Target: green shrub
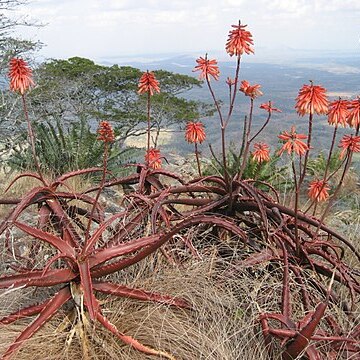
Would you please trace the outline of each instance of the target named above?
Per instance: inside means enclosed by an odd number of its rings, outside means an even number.
[[[35,124],[34,129],[36,133],[36,151],[41,167],[44,171],[52,173],[56,176],[74,170],[82,169],[90,167],[102,166],[102,161],[104,149],[104,145],[102,141],[97,141],[97,134],[91,131],[90,126],[85,119],[81,119],[78,123],[73,123],[65,130],[59,120],[54,124],[48,121],[44,123]],[[140,150],[132,147],[120,148],[119,144],[115,142],[110,146],[109,150],[108,169],[115,175],[123,174],[127,170],[122,166],[128,163],[136,162],[140,154]],[[13,170],[36,170],[31,152],[26,139],[26,133],[12,146],[11,154],[5,163]]]
[[[271,157],[270,161],[259,163],[253,160],[251,156],[248,158],[242,177],[244,179],[251,179],[272,184],[275,188],[285,190],[293,186],[292,175],[288,173],[288,167],[280,164],[280,157],[275,152]],[[233,145],[230,145],[227,152],[227,169],[231,177],[234,177],[239,171],[242,162],[242,158],[238,153]],[[211,175],[215,174],[219,175],[223,175],[224,171],[223,166],[216,160],[212,159],[204,168],[204,175]]]

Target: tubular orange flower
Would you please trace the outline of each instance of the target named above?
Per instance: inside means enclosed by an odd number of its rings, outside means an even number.
[[[14,58],[10,60],[9,72],[10,84],[10,90],[15,91],[19,91],[23,95],[30,87],[34,85],[32,77],[32,71],[28,65],[27,62],[20,58]]]
[[[254,51],[251,47],[254,43],[253,44],[252,34],[248,31],[244,29],[248,26],[246,25],[240,25],[240,21],[238,25],[232,25],[233,30],[229,31],[228,39],[226,45],[226,52],[231,56],[236,55],[241,55],[245,52],[247,54],[254,53]]]
[[[269,103],[264,103],[260,105],[260,108],[265,110],[269,113],[276,112],[281,112],[279,113],[283,112],[279,109],[274,107],[272,107],[272,104],[270,100]]]
[[[204,128],[204,125],[200,122],[188,122],[186,126],[185,138],[187,142],[192,143],[197,143],[197,142],[201,143],[205,140],[206,136]]]
[[[329,104],[328,121],[329,125],[342,125],[344,128],[347,124],[347,118],[349,113],[348,108],[349,102],[346,100],[341,100],[339,97],[339,100],[334,101]]]
[[[347,120],[350,127],[357,128],[360,124],[360,97],[357,97],[359,98],[349,102],[348,110],[349,109],[348,119]]]
[[[308,190],[308,195],[310,199],[318,202],[323,201],[324,201],[329,197],[329,193],[328,192],[330,189],[327,184],[326,181],[322,180],[315,180],[310,183]]]
[[[196,61],[198,65],[194,68],[193,72],[197,71],[201,71],[199,78],[200,80],[205,79],[209,80],[210,82],[210,76],[211,76],[216,80],[218,80],[220,72],[215,59],[209,60],[207,59],[207,55],[206,53],[205,58],[199,57],[201,58],[196,59]]]
[[[263,93],[259,90],[261,86],[262,85],[256,84],[251,86],[248,81],[244,80],[241,83],[241,85],[239,91],[243,92],[245,95],[251,97],[252,99],[256,99],[255,98],[263,95]]]
[[[360,136],[346,135],[344,135],[340,142],[339,147],[343,149],[340,154],[340,159],[343,159],[346,153],[353,152],[360,152]]]
[[[101,141],[108,142],[106,143],[112,142],[116,139],[115,138],[114,132],[110,123],[106,121],[101,121],[99,125],[99,127],[97,131],[98,135],[98,137],[97,139]]]
[[[300,90],[298,95],[296,99],[296,103],[295,108],[297,112],[300,116],[304,116],[306,114],[312,114],[316,113],[319,115],[328,113],[328,101],[325,88],[321,86],[315,85],[314,86],[312,81],[310,85],[304,85]]]
[[[286,150],[289,155],[290,153],[294,152],[299,155],[301,155],[305,154],[308,149],[308,148],[307,144],[300,140],[308,139],[307,138],[307,136],[303,134],[297,134],[295,130],[295,126],[292,126],[290,133],[286,131],[285,131],[277,137],[279,138],[279,139],[285,142],[279,152],[279,156],[280,155]]]
[[[160,93],[159,82],[157,81],[153,72],[145,71],[142,75],[139,82],[138,87],[138,94],[149,93],[150,93],[151,96],[156,92]]]
[[[254,150],[252,153],[253,160],[259,163],[270,160],[270,150],[268,145],[264,143],[255,143],[254,146]]]
[[[157,169],[161,168],[162,164],[161,153],[160,155],[160,150],[155,148],[151,148],[146,152],[145,156],[145,160],[147,164],[148,163],[150,168]]]

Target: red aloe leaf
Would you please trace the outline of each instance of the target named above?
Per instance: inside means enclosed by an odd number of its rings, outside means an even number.
[[[272,249],[266,248],[261,251],[257,253],[251,255],[246,259],[242,261],[241,262],[241,266],[244,267],[251,267],[255,265],[263,263],[277,258],[273,253]]]
[[[97,167],[92,167],[94,168],[89,168],[73,171],[69,172],[58,177],[51,185],[52,187],[56,187],[59,184],[72,177],[80,175],[88,174],[94,172],[102,172],[103,170],[103,168]]]
[[[291,308],[290,297],[289,273],[289,269],[288,254],[285,246],[283,242],[280,242],[283,252],[283,259],[282,259],[284,264],[283,273],[283,280],[282,301],[282,312],[285,318],[290,319]]]
[[[324,275],[330,278],[333,274],[334,272],[334,279],[339,282],[347,286],[349,290],[351,298],[352,303],[352,307],[354,307],[356,295],[356,291],[358,294],[360,291],[360,287],[357,281],[353,281],[346,275],[345,275],[344,271],[334,271],[319,261],[312,260],[312,265],[313,263],[315,270],[316,268],[316,272]]]
[[[31,337],[48,321],[54,316],[61,306],[65,303],[71,298],[71,294],[69,288],[65,287],[55,294],[54,296],[43,308],[36,319],[25,328],[3,355],[2,359],[6,360],[10,359],[14,352],[21,346],[23,342]]]
[[[289,344],[284,352],[283,351],[282,358],[284,360],[291,360],[296,358],[306,347],[310,341],[312,336],[315,332],[316,328],[324,314],[326,309],[327,305],[326,303],[320,303],[316,308],[312,317],[308,324],[303,327],[297,334],[294,338],[294,341]]]
[[[346,239],[342,236],[326,226],[317,220],[306,215],[300,212],[299,211],[297,215],[299,220],[303,221],[311,225],[315,226],[338,239],[340,241],[344,243],[353,253],[359,260],[360,262],[360,252],[356,250],[356,248]],[[268,206],[272,207],[276,207],[280,210],[279,211],[288,215],[295,217],[295,214],[293,210],[288,208],[287,207],[282,205],[264,201],[265,205]]]
[[[143,167],[142,167],[140,172],[139,185],[139,192],[142,193],[144,192],[144,189],[146,178],[149,172],[149,170]]]
[[[152,172],[153,175],[160,174],[158,175],[163,175],[174,179],[179,181],[182,184],[184,184],[184,182],[181,177],[177,174],[163,169],[153,169]]]
[[[154,189],[158,190],[162,190],[164,189],[164,185],[151,173],[146,176],[146,181],[153,186]]]
[[[268,219],[266,213],[265,207],[263,202],[260,198],[258,192],[252,185],[243,181],[239,183],[242,188],[251,196],[254,198],[258,206],[258,208],[260,212],[262,221],[263,222],[266,234],[268,234]]]
[[[156,226],[157,218],[157,214],[159,213],[168,228],[170,225],[169,219],[166,213],[162,207],[164,200],[165,202],[166,197],[168,197],[169,193],[167,189],[165,189],[160,195],[157,199],[157,200],[152,209],[151,215],[151,219],[152,231],[154,235],[157,231]]]
[[[113,180],[106,182],[103,186],[103,188],[109,187],[117,185],[126,184],[136,184],[139,180],[140,175],[138,174],[132,174],[132,175],[125,177]],[[99,186],[95,186],[91,188],[90,188],[85,191],[85,193],[88,193],[93,192],[99,190]]]
[[[40,304],[30,306],[17,311],[7,316],[0,319],[0,324],[8,325],[20,319],[36,315],[41,312],[46,305],[52,300],[50,299],[49,299],[44,302]]]
[[[81,241],[80,237],[77,233],[70,221],[67,214],[62,207],[57,199],[50,199],[47,203],[57,218],[59,223],[60,225],[61,223],[61,230],[65,232],[66,231],[68,232],[67,237],[64,237],[67,241],[69,245],[73,247],[77,247]]]
[[[227,194],[227,191],[219,187],[215,186],[206,185],[200,184],[192,184],[188,185],[183,185],[172,188],[167,189],[171,194],[194,193],[196,192],[223,195],[223,196]],[[163,191],[159,191],[149,195],[149,198],[157,198],[160,194]]]
[[[153,242],[154,243],[145,247],[132,257],[120,260],[114,264],[104,266],[93,270],[92,273],[93,277],[97,277],[104,276],[123,269],[140,261],[158,249],[175,235],[185,228],[196,225],[205,223],[218,226],[226,229],[233,233],[238,235],[243,242],[247,243],[247,236],[245,232],[233,222],[222,217],[205,215],[200,215],[185,219],[172,228],[171,230],[163,234],[159,234],[159,239]],[[115,254],[111,257],[116,257],[116,251]]]
[[[38,174],[34,173],[26,172],[18,175],[14,178],[4,191],[4,194],[13,186],[15,182],[24,177],[31,177],[36,179],[42,182],[42,181],[41,177]],[[45,186],[48,184],[44,184]]]
[[[98,302],[94,294],[93,289],[91,276],[90,271],[89,263],[87,260],[83,262],[78,262],[78,264],[80,275],[81,286],[83,291],[84,297],[84,302],[89,312],[91,320],[95,320],[97,312],[99,311],[99,307]]]
[[[42,205],[39,211],[39,218],[38,227],[41,229],[45,227],[49,222],[49,220],[51,212],[50,208],[46,205]]]
[[[159,241],[159,235],[151,235],[151,236],[135,239],[131,241],[124,243],[119,244],[108,248],[102,249],[97,252],[91,256],[90,260],[91,268],[107,261],[114,258],[132,253],[149,246]]]
[[[296,334],[296,331],[294,330],[285,329],[269,328],[268,332],[270,333],[268,334],[274,335],[279,338],[282,339],[289,339],[293,338]]]
[[[35,286],[40,287],[46,287],[68,282],[75,278],[78,275],[68,269],[50,269],[44,274],[43,270],[39,270],[26,272],[19,274],[0,277],[0,288],[8,288],[8,290],[23,287]]]
[[[340,336],[327,336],[317,335],[313,335],[312,338],[312,340],[318,341],[322,341],[341,342],[354,343],[358,344],[360,340],[356,339],[352,339],[348,337]]]
[[[182,204],[192,206],[205,206],[215,201],[213,199],[197,198],[176,198],[174,199],[170,199],[163,202],[163,204]]]
[[[175,360],[175,358],[169,354],[163,351],[154,349],[142,344],[138,341],[130,336],[126,335],[122,333],[108,320],[99,312],[97,314],[97,319],[102,325],[116,336],[126,344],[143,353],[150,355],[155,355],[164,357],[171,360]]]
[[[108,282],[93,282],[93,289],[104,293],[118,296],[136,299],[146,301],[152,301],[175,306],[185,308],[193,308],[186,300],[168,295],[164,295],[140,289],[134,289],[123,285],[115,284]]]
[[[306,353],[309,357],[309,360],[323,360],[323,358],[318,351],[317,351],[315,346],[313,344],[306,349]]]
[[[221,186],[222,188],[226,189],[226,182],[225,182],[223,177],[214,175],[209,175],[211,176],[206,176],[194,179],[189,182],[189,184],[194,184],[202,182],[214,182]]]
[[[27,207],[36,203],[42,201],[49,195],[53,195],[49,189],[45,187],[38,187],[33,189],[23,197],[16,207],[14,209],[3,221],[0,226],[0,234],[2,234],[4,230],[8,227],[9,223],[15,221],[18,217]]]
[[[221,197],[221,198],[217,200],[213,200],[209,203],[197,208],[197,209],[182,213],[183,216],[192,216],[206,212],[209,212],[217,208],[218,208],[228,201],[230,197],[229,195],[226,195]],[[187,199],[190,200],[198,200],[196,199]]]
[[[26,233],[49,244],[53,246],[61,252],[64,257],[68,257],[70,259],[75,260],[75,249],[73,248],[61,238],[57,236],[39,229],[31,227],[23,223],[15,221],[14,225]]]
[[[294,329],[295,328],[295,324],[291,319],[287,318],[282,314],[278,314],[264,313],[266,314],[261,314],[260,317],[261,321],[263,319],[269,320],[268,319],[276,320],[278,321],[290,329]]]
[[[104,231],[108,229],[110,224],[112,223],[119,218],[123,217],[125,213],[119,213],[112,216],[106,221],[101,224],[96,230],[91,237],[90,237],[85,245],[82,250],[82,257],[85,258],[91,254],[93,250],[93,248],[98,239],[100,238]]]
[[[95,199],[85,194],[76,193],[60,192],[56,192],[56,194],[57,198],[66,199],[70,199],[79,200],[86,203],[93,205],[94,205],[95,201]],[[104,217],[104,212],[100,204],[96,202],[96,210],[98,213],[99,218],[102,220]]]
[[[133,217],[127,216],[128,211],[122,212],[123,217],[127,222],[124,224],[123,222],[119,222],[116,226],[116,228],[115,233],[113,237],[109,238],[108,242],[105,245],[105,247],[110,247],[121,241],[134,230],[148,214],[148,209],[144,208],[137,211]]]
[[[267,320],[265,316],[260,316],[260,320],[262,332],[264,339],[266,347],[268,350],[269,355],[272,359],[274,356],[274,347],[271,341],[271,335],[269,331],[270,330],[269,327]]]

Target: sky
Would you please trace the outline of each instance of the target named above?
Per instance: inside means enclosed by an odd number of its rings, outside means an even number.
[[[317,51],[325,50],[340,51],[348,51],[360,54],[360,0],[177,0],[32,0],[27,4],[19,7],[11,16],[25,16],[43,23],[43,27],[38,29],[18,28],[16,34],[35,40],[39,40],[45,44],[40,54],[46,58],[67,58],[73,56],[81,56],[96,60],[137,55],[150,56],[155,54],[188,53],[204,54],[224,50],[228,32],[233,24],[240,22],[248,25],[247,29],[253,34],[255,53],[266,54],[282,54],[285,50],[290,52],[294,49]]]

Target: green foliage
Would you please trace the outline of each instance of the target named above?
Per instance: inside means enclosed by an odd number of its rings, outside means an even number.
[[[83,117],[95,121],[106,120],[111,121],[115,129],[119,128],[119,140],[123,141],[131,135],[137,135],[146,127],[147,115],[145,103],[147,98],[138,94],[138,83],[142,73],[139,69],[128,66],[106,66],[97,64],[90,60],[78,57],[74,57],[66,60],[52,60],[41,65],[36,71],[36,80],[37,86],[29,95],[33,112],[38,119],[47,119],[53,121],[58,118],[65,124],[71,123],[75,119]],[[173,126],[181,126],[185,122],[211,113],[211,109],[204,103],[183,98],[179,95],[202,83],[198,80],[189,76],[159,70],[154,72],[157,79],[161,85],[161,93],[152,97],[152,123],[156,131]]]
[[[50,122],[43,123],[35,125],[36,139],[36,152],[40,163],[44,171],[52,173],[56,176],[75,170],[98,166],[102,166],[104,147],[103,142],[97,140],[97,134],[90,131],[90,125],[83,119],[78,123],[73,123],[70,127],[65,130],[59,120],[54,125]],[[119,148],[118,143],[112,143],[109,149],[108,168],[114,175],[119,175],[125,172],[123,165],[135,162],[140,152],[137,148]],[[21,146],[26,139],[24,135],[18,143],[14,144],[11,155],[8,160],[8,165],[15,170],[35,170],[32,154],[28,146]]]
[[[248,159],[243,174],[242,179],[251,179],[268,183],[278,189],[286,189],[292,186],[292,182],[291,177],[288,173],[288,167],[280,164],[280,156],[275,152],[270,161],[259,163],[253,160],[251,156]],[[240,170],[242,158],[235,149],[234,145],[230,145],[227,152],[227,169],[232,179]],[[214,159],[213,158],[204,170],[204,175],[213,175],[211,174],[223,175],[224,171],[223,167],[219,162]]]
[[[322,177],[325,171],[328,161],[328,155],[323,152],[320,152],[316,157],[312,158],[309,159],[307,167],[309,174],[315,177]],[[329,161],[328,168],[328,175],[338,170],[341,166],[343,162],[344,161],[340,159],[340,151],[338,150],[333,153]]]

